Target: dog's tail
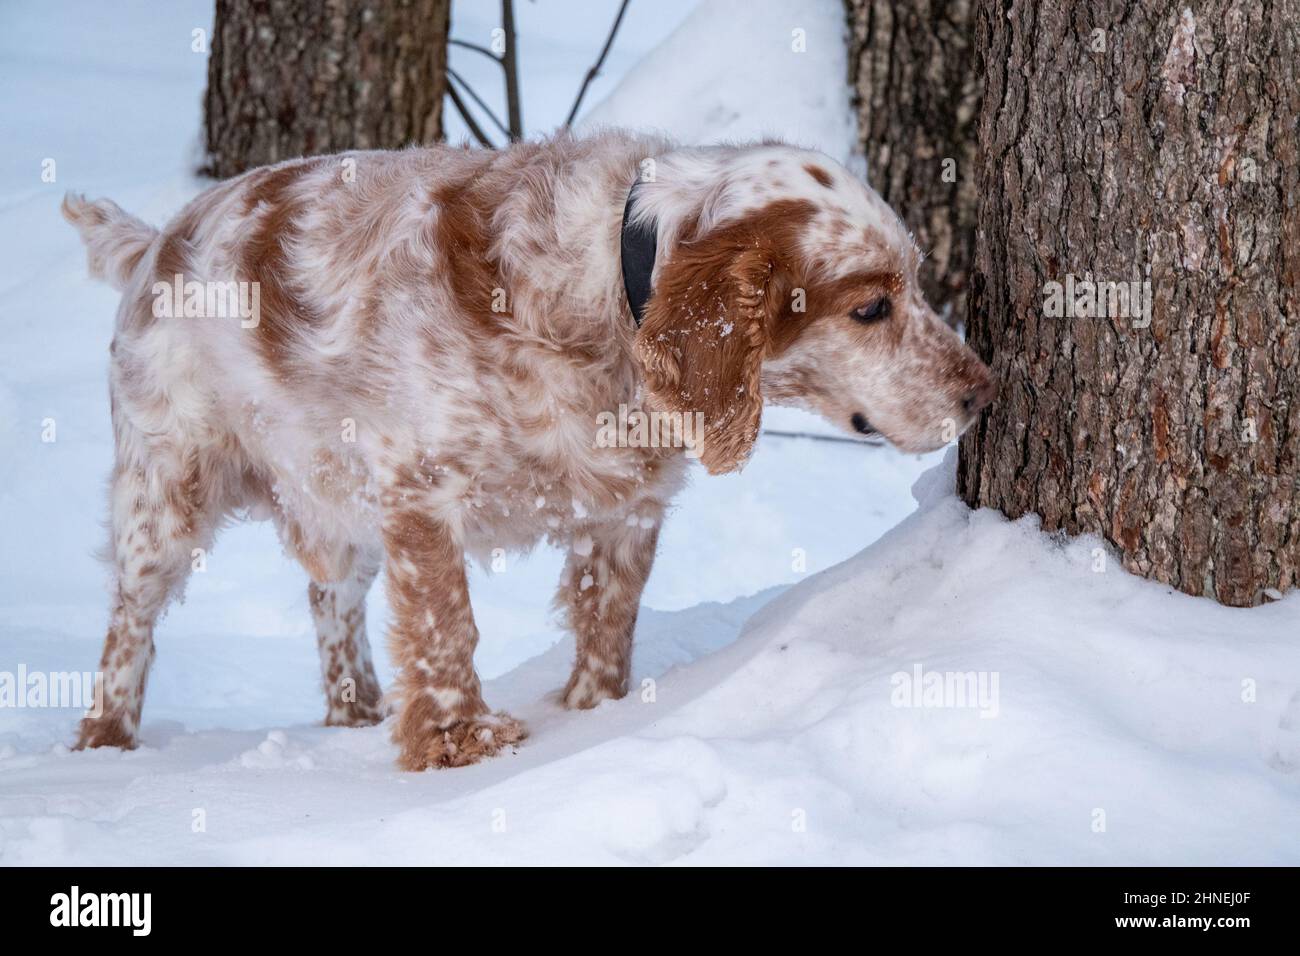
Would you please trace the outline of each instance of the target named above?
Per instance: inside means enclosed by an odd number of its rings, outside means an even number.
[[[87,249],[89,271],[92,277],[103,279],[119,290],[123,289],[136,267],[159,233],[146,223],[127,213],[110,200],[102,199],[92,202],[82,195],[70,192],[65,195],[61,208],[63,216],[77,228]]]

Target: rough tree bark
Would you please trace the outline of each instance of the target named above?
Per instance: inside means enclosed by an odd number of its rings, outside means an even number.
[[[973,0],[920,0],[902,5],[895,0],[845,0],[849,29],[849,78],[858,118],[859,147],[866,159],[870,184],[901,214],[927,258],[921,270],[922,286],[933,308],[957,321],[965,316],[965,291],[973,255],[977,200],[973,171],[982,82],[974,63]]]
[[[1295,588],[1300,567],[1300,301],[1300,133],[1300,0],[1097,0],[1085,6],[1034,0],[978,0],[976,41],[985,88],[979,131],[979,240],[968,315],[970,340],[1001,378],[1002,397],[962,440],[958,487],[969,504],[997,507],[1012,517],[1037,511],[1046,529],[1098,533],[1117,548],[1128,570],[1232,606],[1257,604],[1272,590]],[[1077,279],[1150,281],[1150,325],[1138,318],[1051,317],[1047,283]]]
[[[217,0],[205,105],[205,129],[209,173],[222,179],[253,167],[294,157],[349,149],[392,148],[439,139],[442,134],[442,104],[445,91],[450,0],[316,0],[307,4],[288,0]]]

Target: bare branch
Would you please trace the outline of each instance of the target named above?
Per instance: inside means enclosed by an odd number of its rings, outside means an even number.
[[[454,83],[449,82],[447,88],[448,95],[473,136],[482,145],[489,148],[495,148],[495,144],[493,144],[472,116],[457,91]]]
[[[505,74],[506,100],[510,139],[515,142],[523,138],[523,126],[520,97],[513,0],[502,0],[502,22],[506,43],[502,64]]]
[[[761,434],[785,438],[808,439],[820,441],[870,446],[880,446],[884,444],[883,439],[865,438],[858,438],[854,437],[769,429],[762,429]]]
[[[571,126],[578,112],[589,86],[597,76],[611,48],[630,0],[623,0],[617,13],[603,47],[596,61],[588,71],[579,90],[570,112],[564,123],[565,127]]]
[[[477,94],[467,81],[456,72],[448,68],[447,72],[450,79],[459,84],[465,92],[480,109],[484,111],[493,124],[506,136],[510,138],[510,132],[481,97]]]
[[[492,60],[499,65],[503,65],[502,58],[484,46],[470,42],[453,38],[448,40],[448,44],[458,46],[478,52]]]

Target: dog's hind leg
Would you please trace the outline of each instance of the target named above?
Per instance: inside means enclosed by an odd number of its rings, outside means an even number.
[[[154,654],[153,632],[155,623],[172,598],[180,593],[196,558],[196,549],[209,549],[216,524],[199,453],[169,444],[151,444],[127,422],[117,421],[118,454],[111,482],[110,554],[114,575],[114,599],[97,681],[95,705],[81,721],[77,749],[106,746],[133,749],[137,744],[146,682]]]
[[[663,511],[661,505],[648,503],[626,523],[594,525],[571,546],[556,604],[563,612],[576,638],[576,659],[571,676],[561,695],[564,706],[573,709],[588,709],[607,699],[619,699],[626,695],[631,672],[633,637],[642,592],[653,563]]]
[[[329,726],[364,726],[378,723],[384,716],[382,692],[373,667],[365,620],[365,599],[378,570],[377,558],[357,551],[349,572],[338,581],[328,582],[313,581],[309,587],[310,607],[316,630],[327,706],[325,724]]]

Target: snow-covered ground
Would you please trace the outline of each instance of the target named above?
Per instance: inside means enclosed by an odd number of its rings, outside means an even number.
[[[546,615],[560,559],[547,551],[472,578],[488,701],[528,721],[533,735],[517,752],[462,771],[399,774],[385,729],[325,729],[303,579],[264,525],[231,529],[160,628],[140,751],[67,753],[75,710],[0,708],[0,863],[835,863],[1300,863],[1300,598],[1248,611],[1225,609],[1125,575],[1094,540],[1061,541],[989,512],[970,512],[951,495],[952,456],[907,457],[882,448],[770,437],[741,476],[695,478],[668,525],[638,628],[634,694],[576,715],[554,705],[573,650]],[[0,674],[92,669],[106,622],[105,572],[96,562],[111,449],[104,372],[115,295],[86,279],[81,248],[56,211],[65,188],[108,196],[159,222],[202,186],[191,177],[205,63],[190,50],[191,29],[209,24],[208,2],[8,2],[0,9],[0,338]],[[686,141],[779,134],[848,158],[840,0],[652,4],[636,0],[584,122],[662,126]],[[617,4],[521,4],[529,126],[558,122]],[[470,39],[491,26],[478,4],[456,3],[454,34]],[[391,676],[381,636],[387,608],[377,587],[370,612],[381,677]],[[43,160],[56,160],[57,182],[42,182]],[[768,424],[800,428],[806,422],[789,414]]]

